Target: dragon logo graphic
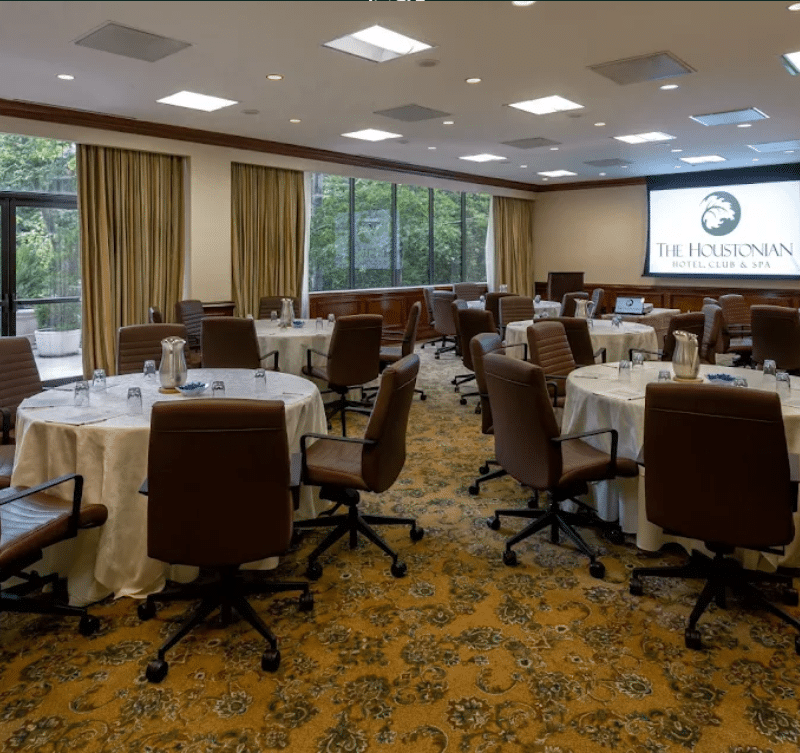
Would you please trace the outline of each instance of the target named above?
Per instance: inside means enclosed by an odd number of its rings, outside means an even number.
[[[700,204],[702,226],[707,233],[714,236],[723,236],[732,232],[739,224],[741,217],[741,208],[739,202],[732,194],[722,191],[715,191],[704,198]]]

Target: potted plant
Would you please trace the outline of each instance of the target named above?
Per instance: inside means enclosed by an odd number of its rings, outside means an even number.
[[[35,307],[38,327],[34,332],[39,357],[59,357],[73,354],[78,352],[80,344],[81,332],[81,304],[77,301],[71,301],[49,304],[39,304]]]

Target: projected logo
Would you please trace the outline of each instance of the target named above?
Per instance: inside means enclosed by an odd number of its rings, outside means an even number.
[[[713,236],[723,236],[732,232],[739,224],[741,217],[741,208],[739,202],[732,194],[722,191],[715,191],[704,198],[700,204],[702,226],[707,233]]]

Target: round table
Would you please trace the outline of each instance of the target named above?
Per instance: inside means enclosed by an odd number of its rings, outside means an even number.
[[[677,308],[667,308],[655,307],[646,313],[640,315],[634,314],[616,314],[612,313],[603,315],[602,319],[612,319],[618,315],[623,321],[634,322],[651,326],[655,329],[657,337],[659,348],[663,348],[664,339],[669,327],[670,322],[673,316],[681,313],[681,310]]]
[[[657,351],[657,337],[654,329],[648,326],[624,321],[620,326],[614,326],[611,321],[594,319],[589,326],[589,331],[593,349],[606,348],[606,361],[611,362],[628,359],[630,349],[634,348],[653,352]],[[527,328],[532,324],[532,320],[511,322],[506,328],[506,342],[510,345],[518,343],[527,343]],[[509,354],[518,358],[522,358],[522,348],[511,348]]]
[[[304,326],[281,328],[277,322],[265,319],[254,320],[262,357],[267,353],[277,349],[279,356],[279,371],[289,374],[302,375],[301,368],[306,365],[306,353],[309,347],[324,353],[328,352],[330,340],[333,332],[334,324],[327,321],[322,322],[322,327],[318,329],[316,320],[302,320]],[[312,364],[323,368],[325,359],[312,353]],[[265,367],[271,366],[272,358],[262,361]]]
[[[27,487],[66,473],[78,473],[84,476],[83,503],[103,503],[108,509],[108,519],[104,527],[80,532],[78,538],[48,549],[40,570],[67,574],[71,603],[84,605],[109,595],[141,597],[161,589],[167,577],[185,581],[197,576],[197,568],[182,567],[172,568],[147,556],[146,516],[147,500],[138,491],[146,477],[151,406],[155,401],[189,400],[212,397],[210,388],[200,397],[160,394],[157,380],[147,381],[139,374],[109,377],[106,393],[92,391],[89,408],[74,408],[72,389],[68,386],[47,391],[22,402],[17,413],[17,452],[11,483]],[[289,452],[300,452],[300,437],[308,432],[327,433],[325,413],[319,390],[311,381],[284,373],[268,372],[266,389],[256,387],[252,369],[201,369],[189,371],[189,381],[224,381],[226,397],[260,400],[273,398],[285,402]],[[302,488],[298,517],[314,517],[317,512],[312,488]],[[127,414],[127,391],[130,386],[141,387],[143,402],[142,415]],[[186,468],[184,473],[204,473],[202,461],[197,468]],[[275,559],[251,566],[274,566]]]
[[[536,315],[547,317],[556,317],[560,315],[561,309],[561,303],[556,301],[544,300],[540,300],[537,304],[534,300],[534,311]]]
[[[645,388],[648,383],[657,380],[659,370],[670,369],[671,363],[649,361],[632,370],[630,383],[618,381],[616,366],[600,364],[577,369],[568,376],[561,430],[563,435],[603,428],[618,429],[618,455],[642,462],[644,443]],[[619,520],[624,532],[636,534],[637,547],[646,551],[657,551],[668,541],[680,543],[685,549],[702,548],[700,542],[665,535],[661,528],[649,522],[646,516],[644,484],[644,466],[638,479],[620,479],[595,485],[595,501],[600,517],[606,520]],[[791,453],[800,454],[800,378],[791,377],[792,396],[783,403],[783,416],[788,448]],[[749,389],[775,390],[774,379],[764,378],[762,372],[750,369],[701,364],[700,375],[705,378],[709,373],[723,373],[746,378]],[[748,551],[742,554],[747,567],[756,567],[762,559],[772,565],[800,566],[800,534],[787,548],[782,557]],[[607,437],[586,439],[597,448],[609,451],[610,445]],[[800,533],[800,511],[795,514],[795,529]]]

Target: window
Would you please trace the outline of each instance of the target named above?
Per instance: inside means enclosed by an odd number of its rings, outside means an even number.
[[[466,281],[482,281],[486,279],[485,246],[491,197],[481,194],[471,194],[316,173],[312,175],[309,269],[309,291],[321,291],[427,285]]]

